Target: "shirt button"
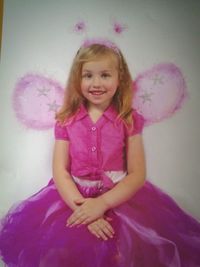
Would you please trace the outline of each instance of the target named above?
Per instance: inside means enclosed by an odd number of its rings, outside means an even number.
[[[91,130],[94,131],[96,130],[96,127],[92,127]]]
[[[96,147],[94,146],[91,148],[92,152],[95,152],[96,151]]]

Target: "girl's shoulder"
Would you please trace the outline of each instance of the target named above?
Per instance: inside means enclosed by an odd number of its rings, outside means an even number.
[[[71,125],[76,121],[78,117],[81,113],[80,107],[75,114],[68,118],[67,118],[62,122],[58,120],[55,123],[54,127],[54,131],[55,139],[62,140],[69,140],[68,134],[68,130]]]
[[[63,123],[59,121],[56,121],[54,127],[54,135],[56,140],[68,140],[68,136],[66,124]]]
[[[132,112],[133,125],[127,129],[127,135],[130,136],[137,134],[141,134],[143,130],[145,121],[143,116],[139,113],[138,112],[136,109],[133,109]]]
[[[54,128],[54,133],[55,139],[60,140],[69,140],[68,135],[68,128],[72,123],[74,121],[74,117],[70,117],[72,118],[68,118],[63,121],[65,122],[58,121],[58,119],[55,123]]]

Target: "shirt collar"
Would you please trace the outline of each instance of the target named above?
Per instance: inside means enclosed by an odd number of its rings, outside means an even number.
[[[108,108],[104,111],[103,116],[107,118],[112,121],[115,121],[118,115],[118,114],[114,106],[114,105],[111,104]],[[86,108],[82,103],[79,108],[75,117],[75,120],[80,120],[89,115],[88,114],[88,113]]]
[[[75,116],[75,120],[80,120],[86,116],[88,115],[88,113],[86,107],[82,104],[81,104],[78,110],[76,115]]]
[[[116,109],[112,103],[104,112],[103,115],[107,118],[112,121],[115,121],[118,115],[117,111],[116,110]]]

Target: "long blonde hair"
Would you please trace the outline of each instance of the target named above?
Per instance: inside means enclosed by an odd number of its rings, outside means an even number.
[[[124,121],[127,125],[132,126],[133,122],[132,117],[132,108],[133,88],[132,79],[126,62],[119,48],[117,51],[111,48],[101,44],[92,44],[87,47],[82,46],[78,51],[73,61],[65,91],[64,99],[62,107],[56,115],[56,119],[63,123],[66,119],[73,116],[77,111],[82,103],[85,103],[85,100],[81,92],[81,86],[82,68],[84,63],[91,61],[97,60],[103,57],[109,57],[113,58],[113,56],[117,59],[118,63],[119,83],[117,90],[113,98],[112,102],[116,109],[118,113],[118,117]]]

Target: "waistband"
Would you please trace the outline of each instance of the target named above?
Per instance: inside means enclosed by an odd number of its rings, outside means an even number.
[[[86,187],[94,187],[101,188],[103,184],[103,181],[101,180],[97,180],[93,181],[85,179],[86,178],[82,179],[83,178],[79,177],[72,175],[72,177],[75,183],[81,186]],[[104,174],[111,179],[111,180],[114,184],[119,182],[121,180],[127,175],[127,173],[123,171],[105,171]]]

